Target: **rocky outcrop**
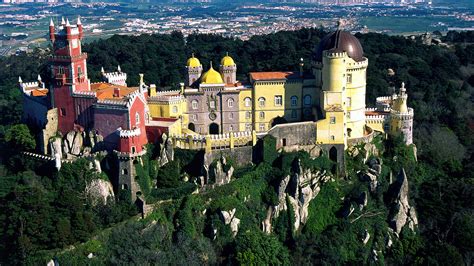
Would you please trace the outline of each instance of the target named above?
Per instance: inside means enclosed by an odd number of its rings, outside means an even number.
[[[294,230],[298,230],[302,224],[305,224],[308,218],[308,207],[310,202],[316,197],[320,190],[322,184],[328,181],[329,177],[325,172],[313,171],[310,169],[304,169],[299,161],[294,166],[293,173],[287,176],[283,179],[281,181],[277,191],[279,200],[278,205],[274,207],[274,217],[278,216],[279,212],[284,211],[288,209],[287,202],[287,198],[294,212],[295,218]]]
[[[235,208],[229,211],[222,211],[220,212],[220,216],[225,225],[230,225],[230,227],[234,238],[236,236],[238,232],[238,228],[240,224],[240,219],[239,219],[236,217],[235,216],[236,209]]]
[[[378,186],[378,179],[382,171],[382,165],[383,163],[381,158],[371,158],[367,163],[369,167],[367,171],[363,173],[361,173],[361,177],[362,181],[367,181],[369,182],[369,186],[370,192],[374,193],[376,190]]]
[[[407,177],[403,167],[398,176],[396,181],[389,187],[388,196],[389,194],[390,212],[389,223],[392,229],[398,234],[399,234],[404,226],[408,224],[409,228],[414,231],[418,223],[416,212],[414,207],[410,206],[409,201],[409,186]]]
[[[216,164],[212,169],[213,178],[215,179],[215,184],[217,185],[221,185],[228,184],[230,181],[232,177],[234,170],[234,168],[230,165],[228,165],[226,160],[225,157],[222,157],[218,160],[217,160]]]
[[[83,137],[81,132],[77,131],[69,131],[63,141],[64,150],[66,154],[71,154],[76,156],[80,155],[82,149],[83,143]]]
[[[162,139],[163,140],[160,146],[160,151],[159,155],[157,159],[159,167],[161,167],[169,162],[174,160],[174,151],[172,143],[170,138],[164,133],[163,132]]]
[[[99,204],[107,204],[108,200],[113,200],[114,196],[113,188],[111,183],[105,180],[99,179],[94,179],[88,184],[87,185],[84,192],[86,197],[92,206],[95,206]]]

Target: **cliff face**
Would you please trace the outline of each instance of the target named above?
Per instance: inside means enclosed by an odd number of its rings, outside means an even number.
[[[299,159],[294,167],[294,171],[289,175],[282,179],[278,187],[278,205],[271,207],[271,211],[267,212],[267,217],[263,224],[264,231],[268,233],[271,231],[271,218],[277,218],[280,212],[288,210],[290,203],[294,216],[294,230],[299,230],[302,224],[305,224],[308,218],[308,208],[311,201],[317,197],[322,185],[330,179],[330,176],[323,171],[315,171],[303,168]]]

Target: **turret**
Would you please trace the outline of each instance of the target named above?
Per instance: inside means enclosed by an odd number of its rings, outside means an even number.
[[[186,80],[185,84],[186,86],[190,86],[194,84],[201,76],[202,72],[202,66],[198,58],[195,57],[193,52],[191,59],[190,57],[187,61],[186,68]]]
[[[50,19],[49,32],[50,39],[53,43],[55,40],[55,28],[52,18]]]
[[[413,109],[407,106],[407,100],[408,96],[406,92],[405,84],[403,82],[398,94],[392,96],[392,104],[390,114],[390,135],[403,135],[406,146],[413,143],[413,137],[412,139],[413,131],[413,125],[414,113]]]
[[[77,25],[78,30],[79,34],[79,38],[82,39],[83,35],[83,28],[80,18],[80,16],[78,16],[76,25]]]
[[[227,52],[225,56],[221,59],[220,70],[224,83],[228,84],[232,84],[236,83],[236,79],[237,67],[232,57],[231,58]]]
[[[71,35],[72,31],[71,26],[68,19],[66,17],[66,32],[68,41],[69,39],[73,39],[70,37],[72,37]]]

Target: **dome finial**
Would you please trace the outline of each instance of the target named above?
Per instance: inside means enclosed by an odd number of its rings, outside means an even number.
[[[193,52],[192,54],[192,58],[195,58],[195,54]]]
[[[337,21],[337,30],[342,30],[344,26],[345,22],[345,20],[341,18]]]
[[[213,64],[211,60],[210,63],[210,68],[213,69]]]

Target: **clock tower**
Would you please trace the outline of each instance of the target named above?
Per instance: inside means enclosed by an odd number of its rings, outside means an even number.
[[[69,20],[61,19],[61,25],[55,27],[53,20],[50,21],[49,34],[53,47],[53,54],[49,60],[51,69],[52,79],[52,106],[58,109],[58,126],[59,130],[63,135],[74,128],[81,108],[76,108],[73,96],[73,93],[85,93],[90,92],[90,82],[87,75],[87,63],[86,65],[87,54],[82,52],[81,47],[81,43],[83,36],[83,28],[79,17],[75,26],[69,24]]]

